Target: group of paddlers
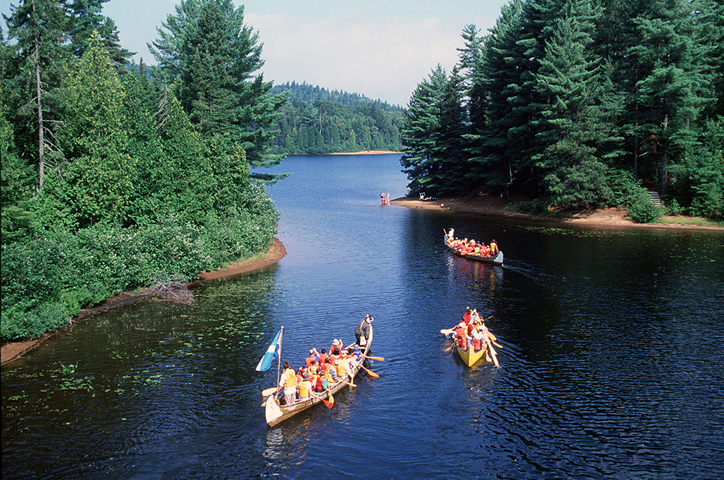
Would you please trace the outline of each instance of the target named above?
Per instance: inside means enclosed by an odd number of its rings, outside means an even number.
[[[492,344],[495,344],[502,348],[499,344],[496,343],[497,338],[487,328],[482,317],[479,316],[477,310],[467,307],[465,312],[462,317],[460,322],[453,330],[457,346],[464,351],[471,347],[475,353],[487,349],[486,356],[494,361],[497,367],[498,363],[496,352]]]
[[[473,239],[460,239],[454,236],[454,229],[452,228],[445,235],[445,240],[447,245],[459,251],[460,253],[470,255],[476,255],[484,257],[494,257],[498,255],[499,249],[494,238],[488,246],[483,243],[477,242]]]
[[[364,360],[357,344],[344,348],[341,339],[335,339],[330,347],[329,352],[324,348],[319,353],[316,348],[309,349],[309,356],[305,358],[305,363],[296,372],[287,361],[283,362],[284,370],[281,376],[277,392],[282,389],[284,390],[284,404],[291,405],[297,402],[307,401],[316,396],[315,392],[323,392],[338,382],[346,382],[345,377],[352,379],[353,369]]]

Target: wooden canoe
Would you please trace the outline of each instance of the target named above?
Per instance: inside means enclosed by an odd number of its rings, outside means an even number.
[[[483,263],[495,265],[499,266],[503,265],[504,256],[501,250],[496,257],[486,257],[474,254],[470,254],[464,253],[450,246],[447,242],[447,237],[444,237],[443,241],[444,245],[447,250],[454,255],[471,260]]]
[[[278,405],[274,400],[272,396],[268,397],[264,403],[266,420],[269,426],[274,426],[328,399],[330,395],[334,395],[350,386],[345,382],[354,383],[354,377],[362,368],[358,365],[352,369],[352,378],[348,374],[340,381],[334,384],[326,392],[313,392],[316,397],[312,397],[310,400],[298,401],[291,406],[283,405]],[[369,338],[362,351],[362,355],[369,355],[373,336],[373,328],[370,324],[369,331]]]
[[[461,359],[467,366],[471,367],[481,359],[485,356],[486,349],[484,348],[478,351],[474,351],[473,347],[469,347],[465,350],[461,349],[459,345],[457,345],[456,348],[458,354]]]

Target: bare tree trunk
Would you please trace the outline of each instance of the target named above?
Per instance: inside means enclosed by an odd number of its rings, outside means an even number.
[[[664,139],[664,148],[661,160],[661,173],[661,180],[660,178],[661,183],[660,196],[662,201],[666,194],[667,176],[667,165],[668,157],[667,159],[668,147],[666,142]],[[665,115],[664,123],[663,126],[662,137],[664,137],[668,127],[668,115]]]
[[[638,135],[635,135],[634,138],[633,167],[634,174],[637,179],[638,177],[637,169],[638,165]]]
[[[44,183],[44,132],[42,111],[41,94],[40,62],[39,55],[39,44],[38,37],[36,34],[34,38],[35,46],[35,64],[36,86],[36,90],[38,110],[39,148],[39,191],[42,191]],[[35,10],[35,4],[33,1],[33,10]]]

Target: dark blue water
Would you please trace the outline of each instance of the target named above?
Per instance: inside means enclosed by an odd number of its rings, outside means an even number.
[[[289,253],[277,265],[233,279],[210,282],[194,290],[196,304],[189,306],[149,301],[117,309],[63,334],[2,371],[3,478],[253,478],[279,476],[291,478],[636,478],[724,478],[724,348],[724,233],[584,228],[379,206],[380,190],[398,198],[407,192],[396,156],[289,157],[275,170],[293,175],[268,189],[283,215],[278,235]],[[284,325],[283,358],[299,365],[309,347],[328,348],[334,337],[352,341],[354,325],[368,312],[375,316],[374,354],[386,358],[371,365],[381,378],[360,377],[357,388],[337,396],[333,410],[319,406],[270,430],[264,422],[260,391],[273,385],[276,372],[258,373],[253,369],[276,332]],[[460,364],[439,331],[454,325],[467,305],[478,309],[503,346],[498,352],[501,368],[483,362],[470,369]],[[495,238],[507,257],[505,267],[491,267],[448,255],[440,246],[442,229],[452,227],[460,235],[486,241]]]

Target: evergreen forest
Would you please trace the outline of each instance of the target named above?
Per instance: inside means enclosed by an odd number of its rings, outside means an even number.
[[[328,90],[317,86],[313,87],[305,83],[299,84],[293,82],[272,87],[271,93],[288,93],[288,100],[281,109],[276,125],[278,133],[271,143],[272,152],[287,154],[323,154],[369,150],[402,151],[400,136],[404,120],[404,109],[378,101],[373,101],[362,95],[351,93]]]
[[[272,85],[258,71],[264,64],[259,36],[244,21],[244,11],[230,0],[182,0],[157,30],[158,36],[149,46],[159,65],[153,68],[128,62],[132,53],[121,47],[114,21],[101,13],[105,0],[20,0],[4,18],[8,31],[0,31],[0,155],[2,162],[1,341],[30,338],[63,328],[80,309],[125,291],[162,282],[188,281],[200,272],[220,268],[239,259],[266,252],[278,225],[278,214],[262,183],[279,179],[258,168],[278,164],[282,157],[270,150],[277,120],[287,95],[270,93]]]
[[[448,72],[438,65],[416,88],[409,101],[402,133],[405,154],[401,161],[411,192],[435,196],[474,195],[478,193],[530,200],[523,204],[530,214],[623,205],[635,221],[647,222],[655,220],[663,210],[652,205],[648,191],[657,192],[668,212],[721,219],[724,208],[724,2],[720,0],[514,0],[503,7],[495,26],[483,35],[473,24],[464,27],[456,65]]]

